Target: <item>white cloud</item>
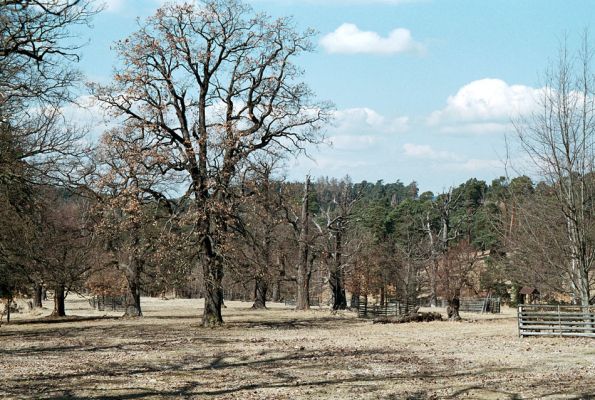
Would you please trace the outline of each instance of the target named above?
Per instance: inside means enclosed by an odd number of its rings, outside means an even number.
[[[441,131],[449,133],[456,132],[478,133],[483,132],[501,132],[510,128],[511,119],[528,114],[535,110],[539,96],[543,93],[543,89],[537,89],[522,85],[510,85],[501,79],[482,79],[471,82],[459,89],[455,95],[448,97],[446,105],[443,109],[433,112],[428,119],[428,123],[432,126],[439,126]]]
[[[354,24],[348,23],[344,23],[334,31],[322,37],[320,43],[325,50],[330,53],[355,54],[385,54],[408,53],[422,53],[425,49],[423,45],[415,41],[408,29],[398,28],[390,32],[387,37],[381,37],[378,33],[371,31],[362,31]]]
[[[404,154],[409,157],[418,158],[438,160],[456,160],[460,158],[453,153],[446,151],[438,151],[428,145],[422,145],[410,143],[405,143],[403,146]]]
[[[378,145],[389,136],[405,132],[409,129],[409,119],[406,117],[396,117],[392,118],[384,116],[372,109],[363,107],[365,108],[354,108],[334,111],[334,125],[328,129],[328,141],[334,149],[348,151],[359,151],[366,150]]]
[[[353,108],[335,111],[334,114],[335,126],[330,130],[334,133],[344,135],[379,133],[387,134],[400,133],[406,132],[409,128],[409,118],[404,116],[391,118],[385,117],[374,110],[369,108],[364,107],[362,108]]]

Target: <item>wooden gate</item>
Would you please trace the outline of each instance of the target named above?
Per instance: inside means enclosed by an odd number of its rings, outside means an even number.
[[[550,305],[520,305],[518,308],[518,322],[519,336],[572,336],[591,337],[595,338],[595,307],[568,306]]]

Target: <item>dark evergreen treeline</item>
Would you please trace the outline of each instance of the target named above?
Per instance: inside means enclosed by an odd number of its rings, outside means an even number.
[[[233,189],[239,199],[223,242],[225,274],[222,288],[225,298],[251,300],[256,308],[265,308],[267,301],[298,301],[299,284],[306,285],[305,297],[298,302],[301,308],[308,308],[312,302],[326,301],[334,309],[344,309],[356,303],[360,295],[379,302],[396,299],[410,307],[420,304],[436,304],[439,299],[446,299],[452,307],[453,318],[458,318],[456,306],[461,296],[497,296],[514,301],[515,290],[524,285],[536,286],[553,296],[572,292],[564,281],[554,279],[535,265],[538,259],[517,263],[514,247],[524,244],[515,237],[520,229],[513,210],[520,200],[540,202],[549,195],[547,184],[533,185],[529,178],[497,179],[489,183],[472,179],[444,193],[419,192],[416,183],[352,182],[348,179],[321,178],[307,185],[303,182],[285,182],[274,178],[270,170],[253,173]],[[89,197],[86,189],[77,194],[53,187],[27,195],[30,203],[28,210],[6,207],[2,226],[4,258],[2,280],[3,292],[31,296],[36,306],[41,306],[41,291],[50,290],[54,295],[54,315],[64,315],[64,295],[72,291],[114,296],[125,295],[128,299],[127,315],[143,315],[139,295],[204,297],[203,274],[192,259],[192,247],[196,245],[191,222],[196,211],[180,200],[157,199],[135,190],[134,185],[121,192]]]

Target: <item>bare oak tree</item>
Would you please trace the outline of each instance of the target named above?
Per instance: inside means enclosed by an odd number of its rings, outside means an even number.
[[[39,220],[35,206],[39,185],[64,181],[55,179],[68,175],[82,150],[75,145],[84,133],[67,123],[62,112],[62,106],[72,100],[72,87],[81,77],[72,64],[78,60],[77,52],[81,45],[72,30],[73,26],[89,24],[91,18],[98,10],[91,0],[0,0],[0,201],[3,205],[3,215],[0,219],[0,231],[20,234],[0,238],[0,265],[7,271],[2,275],[25,275],[35,287],[35,293],[39,294],[41,290],[40,272],[30,270],[41,256],[38,248],[33,249],[27,235],[38,229],[33,226]]]
[[[595,221],[595,77],[591,62],[594,54],[586,34],[576,55],[571,55],[565,43],[561,48],[556,64],[547,72],[545,85],[538,100],[539,109],[531,116],[517,122],[516,129],[524,152],[529,156],[538,175],[551,188],[550,215],[558,215],[563,223],[547,228],[560,227],[563,235],[555,235],[559,240],[546,244],[546,249],[556,252],[552,267],[564,272],[568,276],[575,298],[585,307],[591,302],[591,287],[593,283],[593,267],[595,260],[595,233],[592,227]],[[519,213],[525,212],[525,222],[531,223],[527,207],[520,209]],[[538,230],[525,229],[530,236],[545,233]],[[558,255],[563,255],[561,263]]]
[[[316,103],[309,88],[299,80],[302,71],[292,61],[299,55],[312,49],[310,39],[314,32],[297,33],[291,20],[284,18],[274,20],[265,15],[253,13],[248,6],[237,1],[209,0],[199,5],[191,4],[165,5],[146,21],[138,31],[116,45],[121,63],[117,68],[112,84],[108,86],[92,85],[92,93],[128,126],[141,128],[152,137],[154,146],[170,149],[171,158],[160,166],[164,171],[172,169],[186,172],[189,183],[185,194],[193,200],[197,211],[194,229],[197,236],[196,253],[203,270],[206,293],[203,324],[209,326],[221,323],[223,260],[220,245],[232,216],[234,196],[230,190],[244,162],[258,152],[301,149],[304,143],[319,141],[318,130],[328,117],[328,105]]]

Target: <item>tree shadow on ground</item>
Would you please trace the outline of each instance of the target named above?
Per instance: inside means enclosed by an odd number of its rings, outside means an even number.
[[[365,386],[366,392],[373,393],[388,383],[413,381],[420,382],[480,377],[499,373],[500,369],[473,370],[455,373],[446,368],[436,371],[436,366],[427,365],[427,361],[418,358],[404,349],[399,351],[382,349],[351,350],[338,353],[334,349],[311,351],[295,351],[285,354],[264,351],[260,356],[238,361],[236,354],[223,352],[213,357],[198,354],[180,358],[177,362],[167,361],[161,364],[147,363],[126,364],[115,362],[89,365],[75,372],[63,372],[26,377],[12,377],[4,380],[4,394],[15,397],[93,399],[133,399],[153,396],[162,397],[189,397],[194,396],[215,398],[228,395],[241,396],[249,391],[275,390],[296,388],[311,389],[344,386],[355,388]],[[361,359],[380,363],[391,359],[396,366],[411,363],[424,368],[377,374],[363,368],[348,372],[346,376],[305,378],[301,370],[307,371],[312,368],[324,368],[334,374],[346,374],[346,366],[340,359],[351,360]],[[170,374],[178,378],[183,373],[184,379],[181,386],[165,385],[163,389],[157,389],[137,384],[153,376],[167,378]],[[256,382],[242,383],[242,378],[251,371],[260,371],[260,379]],[[224,382],[209,379],[215,376],[236,376],[235,380]],[[425,393],[419,392],[407,397],[413,399],[424,399]],[[98,389],[115,383],[118,389]]]
[[[25,319],[13,320],[8,323],[3,324],[7,326],[21,325],[44,324],[60,324],[78,322],[85,322],[107,320],[115,320],[120,319],[123,317],[113,316],[109,316],[105,315],[101,316],[79,316],[74,315],[70,316],[60,317],[47,316],[38,318],[30,319]]]
[[[363,397],[391,397],[390,387],[409,385],[411,392],[394,393],[394,399],[417,399],[436,398],[436,391],[448,392],[440,398],[472,397],[482,391],[510,399],[529,398],[523,388],[499,389],[503,381],[498,379],[508,373],[530,373],[531,366],[517,370],[495,366],[470,369],[456,364],[457,360],[443,357],[435,360],[429,356],[403,348],[362,348],[330,345],[319,349],[295,338],[286,340],[284,334],[255,336],[249,329],[347,329],[362,322],[355,319],[305,315],[300,319],[294,318],[263,321],[244,319],[232,321],[223,329],[194,328],[189,323],[151,317],[140,320],[123,320],[113,324],[91,321],[86,325],[75,323],[71,326],[42,327],[38,326],[0,333],[5,338],[11,335],[19,347],[5,347],[0,340],[1,359],[17,360],[30,359],[33,366],[60,358],[65,368],[29,370],[22,376],[3,374],[0,396],[19,398],[136,399],[149,397],[216,398],[225,396],[239,398],[254,394],[291,393],[292,388],[322,392],[336,389],[355,394],[359,390]],[[583,388],[578,386],[576,400],[594,398]],[[552,387],[552,382],[531,380],[527,382],[536,387]],[[561,397],[569,387],[566,383],[549,396]],[[89,362],[72,368],[67,361],[85,359]],[[466,382],[453,391],[452,383]],[[146,352],[153,353],[153,358],[144,358]],[[163,383],[148,383],[154,378]]]

